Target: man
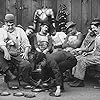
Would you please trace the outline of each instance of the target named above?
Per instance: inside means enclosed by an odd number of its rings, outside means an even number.
[[[34,43],[35,49],[39,52],[43,52],[45,54],[50,53],[50,52],[52,49],[52,42],[49,32],[48,34],[49,27],[47,23],[43,23],[41,24],[41,28],[40,32],[36,33],[36,37],[34,39]]]
[[[34,61],[35,61],[35,65],[40,65],[42,70],[41,71],[43,72],[41,72],[43,76],[42,75],[42,79],[44,75],[54,78],[55,78],[56,82],[55,84],[56,86],[56,91],[55,91],[49,94],[55,96],[60,96],[61,94],[61,89],[62,91],[64,90],[63,79],[63,72],[64,72],[68,69],[70,69],[74,66],[76,65],[77,61],[75,57],[70,53],[65,51],[59,51],[51,54],[46,54],[46,55],[42,53],[37,53],[34,58],[35,58]]]
[[[66,50],[66,51],[70,51],[76,48],[80,47],[81,43],[82,43],[83,37],[82,33],[77,31],[76,27],[76,23],[75,23],[71,21],[67,23],[66,24],[66,29],[67,33],[68,33],[64,43],[63,42],[62,48]]]
[[[0,66],[3,71],[9,79],[10,80],[14,80],[16,78],[15,74],[14,76],[10,70],[11,65],[10,67],[9,64],[10,63],[17,66],[20,70],[19,70],[22,75],[23,80],[29,82],[30,80],[29,76],[29,72],[31,69],[30,63],[28,61],[28,52],[30,51],[31,47],[31,46],[25,33],[24,30],[18,27],[15,27],[15,19],[13,14],[6,14],[5,17],[5,23],[1,29],[0,27]]]
[[[90,52],[85,53],[84,55],[80,57],[81,56],[77,56],[77,62],[78,60],[76,67],[75,65],[75,69],[73,73],[75,79],[71,84],[70,82],[70,86],[75,87],[79,87],[84,86],[83,80],[84,82],[85,72],[87,67],[93,65],[99,65],[100,63],[100,20],[99,19],[95,19],[95,21],[94,19],[91,25],[92,31],[94,31],[96,35],[95,40],[94,38],[95,41],[94,42],[95,46],[94,44],[94,49]]]

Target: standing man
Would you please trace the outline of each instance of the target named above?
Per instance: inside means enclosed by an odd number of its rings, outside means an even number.
[[[16,76],[14,76],[10,70],[9,62],[17,66],[17,68],[18,66],[20,70],[20,74],[22,74],[22,77],[24,81],[29,82],[30,82],[29,73],[29,72],[31,69],[30,63],[28,61],[28,52],[30,51],[31,47],[31,46],[27,37],[23,29],[19,28],[20,27],[15,27],[15,19],[13,14],[6,14],[5,17],[5,23],[1,29],[0,27],[0,66],[3,71],[8,77],[11,81],[12,80],[16,78]]]

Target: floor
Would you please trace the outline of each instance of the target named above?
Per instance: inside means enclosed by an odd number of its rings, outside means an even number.
[[[95,82],[94,81],[90,82],[92,81],[85,82],[85,87],[79,87],[75,88],[74,86],[74,88],[70,87],[69,86],[66,82],[65,85],[65,92],[61,94],[63,95],[60,97],[53,97],[49,96],[49,92],[47,91],[38,93],[32,92],[30,91],[32,90],[26,90],[22,89],[18,90],[9,90],[7,87],[6,83],[1,80],[0,81],[0,92],[5,91],[7,91],[11,93],[11,95],[7,96],[0,96],[0,100],[100,100],[100,89],[94,89],[93,87]],[[27,98],[23,96],[21,97],[17,97],[13,96],[13,93],[19,92],[20,91],[25,93],[26,92],[32,93],[36,95],[36,97],[32,98]]]

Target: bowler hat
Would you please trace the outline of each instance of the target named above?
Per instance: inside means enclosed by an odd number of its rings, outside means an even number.
[[[6,14],[5,17],[4,21],[5,19],[5,22],[14,22],[15,19],[13,14]]]
[[[76,25],[77,24],[71,21],[69,22],[67,22],[65,26],[66,26],[66,30],[67,30],[72,27]]]

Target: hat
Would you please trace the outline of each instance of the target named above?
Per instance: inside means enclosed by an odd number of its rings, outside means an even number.
[[[91,25],[95,25],[100,24],[100,19],[96,18],[95,19],[94,18],[91,24]]]
[[[13,14],[6,14],[5,17],[4,21],[5,19],[5,22],[14,22],[15,19]]]
[[[35,30],[33,26],[28,26],[28,29],[32,29],[34,31]]]
[[[71,27],[75,26],[77,24],[71,21],[67,23],[66,22],[65,28],[66,26],[66,30],[67,30]]]
[[[50,23],[49,25],[49,22],[44,22],[46,23],[41,23],[41,27],[43,25],[45,25],[49,27]]]

